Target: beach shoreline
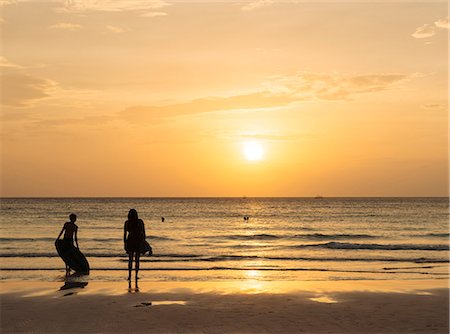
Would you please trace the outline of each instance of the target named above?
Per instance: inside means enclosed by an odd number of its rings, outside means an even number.
[[[141,281],[137,290],[133,281],[130,288],[126,281],[120,282],[85,281],[81,280],[54,282],[22,281],[5,281],[0,282],[1,292],[1,333],[25,333],[29,332],[48,333],[121,333],[125,332],[146,333],[351,333],[448,333],[449,295],[448,280],[346,281],[274,281],[240,280],[221,282],[161,282]]]

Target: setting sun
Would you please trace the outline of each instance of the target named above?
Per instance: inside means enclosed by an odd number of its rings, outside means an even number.
[[[264,150],[262,145],[258,142],[253,141],[249,141],[244,144],[244,148],[243,152],[246,159],[250,161],[255,161],[260,160],[263,158],[264,154]]]

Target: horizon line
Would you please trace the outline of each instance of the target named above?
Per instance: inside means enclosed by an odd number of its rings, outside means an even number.
[[[234,199],[247,199],[270,198],[287,198],[324,199],[353,198],[450,198],[450,194],[444,196],[440,195],[434,196],[393,196],[389,195],[377,196],[326,196],[322,195],[308,196],[248,196],[244,195],[240,196],[0,196],[0,200],[3,199],[120,199],[124,198],[137,199],[216,199],[220,198],[227,199],[225,198]]]

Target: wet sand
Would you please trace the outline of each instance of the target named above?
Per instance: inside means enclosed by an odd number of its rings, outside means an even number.
[[[71,282],[45,282],[1,281],[1,333],[30,332],[49,333],[223,333],[448,333],[449,293],[447,280],[395,281],[279,282],[244,281],[222,282],[140,282],[138,292],[133,282],[130,290],[126,282],[83,282],[79,280]]]

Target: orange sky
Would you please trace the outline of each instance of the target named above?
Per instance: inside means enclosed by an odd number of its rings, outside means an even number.
[[[2,119],[1,136],[1,196],[316,196],[448,196],[448,10],[446,1],[230,1],[58,0],[46,1],[0,0],[1,50],[0,54]],[[246,142],[254,142],[264,152],[260,160],[248,160],[244,152]]]

